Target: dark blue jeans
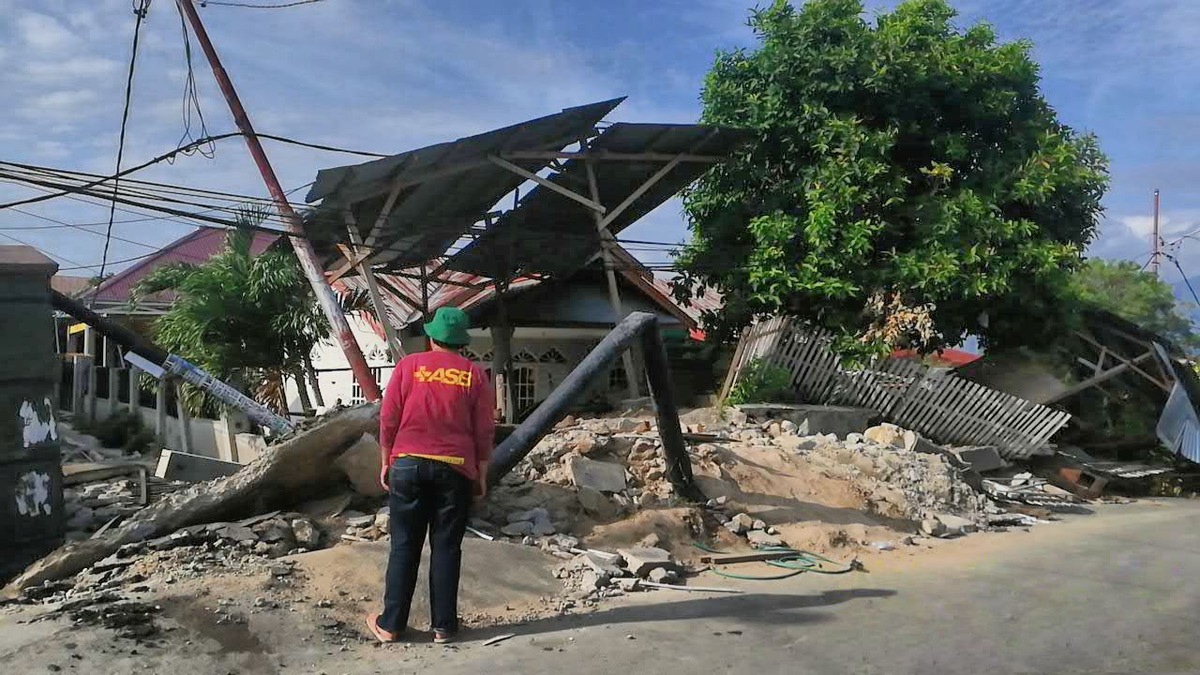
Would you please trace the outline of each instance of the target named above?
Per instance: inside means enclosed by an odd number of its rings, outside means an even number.
[[[398,634],[406,629],[427,530],[431,551],[429,578],[429,599],[432,629],[454,633],[458,630],[457,600],[461,566],[461,546],[468,520],[473,488],[470,480],[446,463],[419,458],[401,457],[396,459],[389,471],[390,553],[387,569],[383,612],[378,620],[379,627]]]

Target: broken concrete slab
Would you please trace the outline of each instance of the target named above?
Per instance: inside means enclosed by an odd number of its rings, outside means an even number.
[[[746,533],[747,540],[755,547],[780,547],[785,545],[784,541],[781,537],[770,534],[763,530],[752,530]]]
[[[502,528],[501,531],[505,536],[522,537],[532,535],[534,530],[534,523],[527,521],[517,521],[519,522],[510,523]]]
[[[230,476],[240,470],[245,465],[234,462],[229,462],[205,456],[163,449],[161,452],[155,472],[156,477],[169,481],[202,482]]]
[[[671,583],[678,579],[676,571],[660,567],[651,570],[647,575],[648,581],[655,583]]]
[[[578,487],[589,487],[600,492],[614,493],[624,491],[627,486],[625,468],[619,464],[608,462],[602,462],[580,457],[571,457],[568,461],[567,467],[573,484]]]
[[[950,450],[951,454],[961,462],[971,467],[975,472],[982,473],[998,470],[1007,466],[1007,462],[1001,457],[997,449],[993,446],[984,446],[980,447],[956,448]]]
[[[617,553],[625,560],[627,570],[633,575],[644,578],[654,569],[664,568],[674,570],[678,568],[677,564],[673,561],[669,552],[660,548],[646,548],[639,547],[627,549],[618,549]]]
[[[0,596],[16,597],[23,588],[75,574],[118,550],[121,546],[170,533],[186,526],[236,518],[259,504],[285,501],[327,484],[330,479],[329,464],[355,440],[378,424],[378,405],[371,404],[336,412],[269,447],[261,457],[231,476],[206,483],[200,483],[166,496],[100,537],[66,545],[35,563],[8,584]]]
[[[616,565],[616,560],[599,555],[595,552],[590,551],[586,551],[580,554],[574,559],[573,564],[587,567],[599,573],[614,578],[624,576],[624,571]]]
[[[365,432],[361,437],[334,461],[334,467],[348,479],[356,492],[366,497],[375,497],[384,495],[385,491],[379,482],[381,466],[379,444],[375,436]]]
[[[935,536],[948,537],[958,536],[975,531],[979,528],[973,521],[962,517],[949,514],[936,514],[936,519],[942,526],[942,532]]]
[[[840,438],[852,433],[860,432],[874,423],[879,417],[879,413],[871,409],[842,406],[767,404],[737,405],[737,410],[741,413],[759,420],[777,419],[789,421],[796,425],[795,434],[800,435],[833,434]]]

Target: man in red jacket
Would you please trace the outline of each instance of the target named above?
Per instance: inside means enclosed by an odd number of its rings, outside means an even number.
[[[467,523],[472,494],[486,495],[487,468],[494,439],[494,395],[486,373],[458,352],[469,343],[469,319],[457,308],[441,308],[424,328],[432,343],[432,350],[404,357],[395,369],[382,401],[380,440],[382,456],[381,484],[389,493],[391,547],[387,569],[383,612],[367,617],[368,628],[380,642],[395,642],[405,632],[427,530],[431,548],[429,600],[435,643],[451,642],[458,629],[457,598],[461,566],[461,545]]]

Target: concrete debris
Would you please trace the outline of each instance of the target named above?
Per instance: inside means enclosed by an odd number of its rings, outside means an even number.
[[[578,496],[578,500],[582,508],[589,514],[604,519],[608,519],[615,515],[617,508],[615,504],[599,491],[593,488],[585,486],[579,489]]]
[[[532,536],[543,537],[555,534],[556,528],[551,519],[549,512],[543,508],[535,508],[530,510],[511,513],[507,517],[508,525],[501,529],[502,533],[509,536]]]
[[[639,548],[618,549],[617,553],[623,558],[626,564],[626,568],[632,575],[646,579],[652,570],[662,568],[674,570],[678,567],[667,550],[659,548]]]
[[[242,464],[235,462],[229,462],[210,457],[165,449],[160,452],[159,459],[154,474],[158,478],[171,481],[200,482],[221,478],[234,474],[242,468]]]
[[[969,519],[949,514],[936,514],[935,516],[922,520],[921,529],[923,533],[929,536],[945,538],[960,536],[978,530],[977,523]]]
[[[35,563],[8,584],[3,591],[4,596],[15,597],[26,587],[76,574],[126,545],[166,535],[185,527],[217,521],[249,511],[257,504],[288,499],[319,486],[327,485],[330,477],[328,466],[348,445],[378,424],[378,405],[365,405],[327,415],[316,425],[284,438],[234,475],[214,481],[196,484],[169,495],[132,515],[100,537],[66,545]]]
[[[306,518],[301,518],[291,521],[291,526],[298,546],[304,548],[311,550],[318,548],[321,538],[321,532],[313,522]]]
[[[369,433],[364,433],[344,452],[339,455],[333,462],[334,467],[347,478],[357,493],[367,497],[383,496],[385,492],[379,482],[380,468],[380,446],[375,436]]]
[[[1004,468],[1009,465],[1000,455],[996,447],[989,446],[981,447],[957,448],[950,450],[954,457],[978,473],[986,473]]]
[[[647,579],[651,582],[656,583],[672,583],[677,579],[677,575],[675,571],[660,567],[652,569],[647,575]]]
[[[755,529],[746,533],[746,537],[750,544],[758,548],[769,547],[780,547],[785,545],[784,541],[781,537],[770,534],[761,529]]]
[[[567,468],[570,473],[572,483],[577,487],[589,487],[600,492],[616,493],[625,490],[627,486],[624,466],[614,463],[596,461],[581,457],[572,457],[567,464]]]
[[[723,525],[734,534],[742,535],[754,528],[755,521],[751,516],[745,513],[742,513],[735,516]]]

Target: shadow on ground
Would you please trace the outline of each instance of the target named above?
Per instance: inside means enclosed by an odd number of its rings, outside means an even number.
[[[834,620],[831,614],[806,611],[840,604],[858,599],[890,598],[897,594],[895,590],[877,589],[828,590],[816,595],[768,594],[751,594],[645,604],[626,605],[589,614],[546,618],[522,624],[491,627],[471,630],[464,636],[469,641],[484,640],[506,633],[517,633],[524,637],[558,631],[608,625],[622,625],[718,618],[735,618],[747,623],[780,626],[807,624]]]

